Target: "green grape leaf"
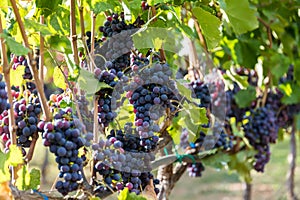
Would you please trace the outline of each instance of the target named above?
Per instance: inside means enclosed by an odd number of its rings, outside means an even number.
[[[128,99],[126,97],[126,99],[123,104],[122,104],[118,110],[118,114],[115,121],[117,121],[120,126],[120,127],[124,127],[125,124],[130,121],[134,121],[134,119],[135,115],[133,111],[133,107],[132,104],[130,104]]]
[[[4,153],[3,154],[1,150],[0,153],[0,183],[2,183],[10,180],[10,177],[9,164],[7,160],[8,155]]]
[[[65,78],[63,73],[57,65],[54,69],[53,74],[53,81],[56,86],[64,90],[67,88],[67,85],[65,81]]]
[[[296,80],[297,84],[300,85],[300,60],[296,60],[294,66],[293,70],[294,68],[294,80]]]
[[[68,80],[71,81],[75,81],[77,80],[79,76],[80,70],[79,66],[75,64],[73,54],[65,54],[64,57],[65,55],[65,60],[67,64],[68,68],[69,75],[68,76]]]
[[[47,17],[47,25],[51,31],[51,32],[58,33],[61,35],[69,35],[70,33],[70,25],[69,21],[70,11],[68,8],[61,5],[56,8],[56,12]]]
[[[110,10],[114,10],[114,8],[118,5],[117,3],[119,2],[115,1],[111,1],[101,0],[99,1],[93,1],[92,9],[95,15],[96,13],[96,15],[101,14],[99,13],[112,9]]]
[[[299,131],[300,131],[300,113],[296,115],[295,118],[295,124],[296,122],[295,126],[296,124],[296,130]]]
[[[148,5],[150,6],[154,6],[154,5],[163,3],[170,2],[170,0],[147,0]]]
[[[71,43],[69,39],[65,36],[57,35],[53,35],[55,36],[47,37],[46,36],[46,41],[50,46],[51,49],[56,50],[60,52],[68,53],[72,53]]]
[[[99,80],[95,78],[94,74],[84,69],[80,69],[80,73],[78,78],[77,80],[81,89],[85,91],[87,95],[90,94],[94,94],[100,90],[102,89],[109,88],[113,88],[107,84],[103,82],[99,82]]]
[[[46,17],[56,11],[56,9],[59,5],[60,4],[62,3],[62,0],[50,0],[52,1],[46,0],[36,0],[36,7],[40,9],[41,9],[41,14],[45,16]]]
[[[44,24],[41,24],[34,21],[33,20],[25,19],[25,22],[26,30],[30,32],[41,32],[42,35],[45,36],[49,35],[53,33],[54,33],[56,32],[51,32],[49,28]]]
[[[256,91],[255,87],[251,86],[248,87],[248,88],[244,90],[240,90],[234,97],[235,100],[239,107],[240,108],[245,108],[251,105],[251,102],[256,99]]]
[[[4,38],[5,39],[5,43],[6,43],[10,51],[14,54],[18,56],[29,54],[27,53],[31,51],[30,50],[21,44],[15,41],[14,38],[11,37],[6,34],[2,33],[1,35],[0,33],[0,37]]]
[[[124,188],[126,189],[124,189],[120,192],[118,196],[118,200],[147,200],[147,199],[140,195],[135,195],[137,194],[133,192],[129,193],[129,191],[127,187]]]
[[[252,180],[250,172],[253,167],[252,164],[252,159],[256,153],[256,151],[252,150],[244,150],[246,151],[241,151],[236,154],[234,154],[230,155],[230,161],[228,162],[228,166],[230,170],[234,170],[243,178],[245,182],[250,183]]]
[[[188,103],[190,102],[185,101],[182,106],[183,106],[184,111],[188,114],[188,116],[193,124],[197,125],[206,124],[208,123],[208,118],[206,116],[206,109],[204,108],[199,107],[193,103]]]
[[[182,127],[186,128],[189,132],[189,134],[194,135],[192,136],[196,137],[200,128],[200,127],[201,126],[193,124],[189,116],[188,117],[188,113],[184,111],[183,111],[179,113],[180,118],[178,122],[178,124]]]
[[[212,156],[208,156],[203,158],[202,161],[205,166],[210,166],[217,169],[221,169],[225,167],[223,166],[230,161],[230,156],[227,154],[222,153],[224,152],[219,152],[217,153]]]
[[[263,64],[264,70],[266,72],[270,71],[273,76],[273,81],[275,81],[277,82],[285,73],[288,69],[291,62],[289,58],[286,56],[282,54],[278,54],[277,52],[273,51],[269,51],[265,56],[266,58]]]
[[[219,28],[221,24],[221,21],[215,16],[199,7],[195,7],[197,8],[193,8],[192,12],[193,14],[197,19],[201,27],[201,29],[206,40],[207,46],[209,50],[210,50],[217,46],[221,39],[221,33]]]
[[[15,145],[10,145],[10,148],[8,153],[6,154],[2,153],[2,151],[0,151],[0,183],[11,180],[10,179],[10,171],[9,166],[16,166],[23,163],[23,158],[22,151]]]
[[[189,88],[188,87],[189,82],[185,80],[181,79],[177,79],[175,80],[178,91],[179,89],[179,94],[184,97],[188,99],[188,100],[192,100],[192,90],[193,89]]]
[[[172,138],[172,140],[176,145],[180,144],[180,137],[182,130],[183,126],[182,128],[178,123],[180,119],[179,117],[174,117],[172,120],[172,121],[171,125],[167,128],[167,130],[169,134]]]
[[[90,197],[89,200],[102,200],[98,197]]]
[[[38,189],[38,188],[40,184],[40,170],[34,168],[32,169],[31,169],[30,173],[30,177],[29,188],[32,189]]]
[[[294,83],[291,83],[287,82],[289,83],[280,84],[279,87],[280,90],[283,91],[284,95],[281,101],[285,104],[287,105],[296,104],[300,102],[300,94],[299,85],[298,85]]]
[[[240,65],[245,67],[254,69],[255,65],[257,62],[257,58],[259,54],[259,49],[260,43],[257,39],[253,38],[245,38],[246,36],[239,38],[239,42],[235,43],[234,49],[236,54],[237,60],[237,61]]]
[[[224,10],[227,16],[229,21],[233,28],[234,32],[238,34],[242,34],[248,31],[254,30],[254,29],[258,28],[258,21],[256,17],[256,10],[251,8],[250,7],[248,0],[221,0],[220,3],[221,8]]]
[[[40,171],[34,168],[29,173],[28,166],[24,165],[23,165],[21,169],[18,172],[18,177],[16,181],[16,185],[19,190],[25,190],[34,189],[38,189],[38,188],[40,184]]]
[[[10,73],[10,77],[11,85],[16,86],[20,86],[22,85],[24,80],[23,77],[24,72],[25,68],[25,66],[23,65],[19,65],[15,70],[11,70]]]

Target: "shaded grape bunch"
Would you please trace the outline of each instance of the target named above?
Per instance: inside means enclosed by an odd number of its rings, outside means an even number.
[[[207,136],[203,131],[200,131],[199,136],[191,147],[201,147],[202,145],[206,145],[207,142],[208,141],[211,142],[208,140],[213,140],[214,144],[213,143],[212,149],[219,149],[227,151],[231,150],[233,147],[233,136],[226,134],[223,130],[219,130],[219,132],[214,132],[213,135],[211,135]]]
[[[121,14],[114,13],[110,16],[107,17],[105,23],[104,21],[104,26],[100,26],[99,29],[100,32],[102,32],[104,37],[112,37],[112,36],[117,34],[124,30],[128,30],[138,28],[145,23],[144,22],[140,17],[137,17],[136,21],[135,22],[131,24],[127,24],[125,20],[125,17],[123,12],[119,13]]]
[[[6,110],[10,107],[8,102],[8,98],[6,88],[6,84],[3,80],[3,76],[4,75],[0,74],[0,113],[1,113],[5,110]]]
[[[204,81],[196,80],[190,84],[193,89],[194,92],[192,97],[195,98],[200,99],[201,101],[199,105],[199,107],[203,107],[208,108],[211,102],[211,98],[209,90],[208,85],[203,82]]]
[[[200,162],[198,163],[189,163],[187,166],[187,170],[190,177],[201,177],[202,175],[202,173],[205,169],[204,165]]]
[[[95,170],[102,176],[106,186],[101,185],[97,187],[95,192],[100,192],[105,190],[109,187],[114,190],[120,191],[127,187],[130,192],[135,192],[136,194],[140,194],[144,188],[148,185],[151,179],[153,179],[153,174],[150,172],[151,170],[150,162],[154,160],[155,156],[151,153],[144,153],[148,151],[141,143],[141,139],[136,135],[132,134],[132,124],[128,123],[125,126],[125,130],[130,132],[124,132],[121,130],[116,131],[112,130],[106,139],[98,141],[100,143],[95,143],[91,146],[95,152],[94,158],[96,161]],[[154,179],[154,186],[160,182],[156,179]],[[158,194],[159,191],[156,187],[155,190]]]
[[[264,172],[264,166],[268,163],[270,155],[269,146],[270,143],[275,143],[278,135],[278,125],[276,122],[276,116],[273,110],[267,107],[261,107],[255,110],[250,110],[250,114],[245,116],[243,127],[245,136],[249,141],[249,143],[259,152],[255,155],[256,161],[254,165],[254,169],[259,172]]]
[[[286,75],[280,78],[279,82],[282,84],[288,82],[295,81],[294,76],[294,66],[292,65],[290,65],[287,72],[286,71]]]
[[[233,82],[234,88],[231,90],[227,90],[225,96],[226,94],[226,119],[229,120],[230,120],[231,117],[234,117],[235,118],[237,122],[241,122],[243,119],[244,115],[246,111],[246,108],[239,108],[239,107],[234,98],[235,95],[241,90],[239,86],[235,81],[234,84]]]
[[[257,86],[258,82],[258,76],[257,72],[253,69],[249,69],[241,67],[236,69],[235,68],[236,73],[241,76],[247,76],[247,81],[250,85],[255,86]]]
[[[88,31],[86,33],[87,38],[86,43],[89,51],[91,51],[91,44],[92,38],[91,37],[91,33],[92,32]],[[95,38],[94,38],[94,48],[98,47],[100,44],[100,42],[103,40],[99,40]]]
[[[292,125],[295,115],[299,113],[300,111],[300,103],[296,104],[292,104],[286,105],[281,102],[283,97],[284,97],[283,93],[281,91],[277,90],[278,91],[272,91],[268,92],[268,94],[266,102],[266,106],[267,106],[271,109],[277,112],[276,122],[279,126],[280,127],[286,128]]]
[[[32,95],[30,96],[29,96],[27,101],[25,98],[23,98],[13,103],[15,121],[17,128],[16,132],[17,136],[17,145],[26,148],[30,147],[33,136],[34,138],[34,133],[37,133],[38,129],[37,130],[37,125],[39,121],[39,117],[41,113],[41,106],[38,97]],[[2,123],[3,122],[1,126],[2,134],[4,134],[7,136],[4,138],[9,138],[9,126],[8,113],[9,112],[5,111],[1,114]],[[9,148],[10,143],[10,139],[6,144],[6,148]],[[23,150],[24,155],[26,154],[25,150]]]
[[[11,54],[11,58],[13,59],[13,65],[12,67],[15,71],[19,65],[21,65],[25,66],[23,77],[23,79],[26,79],[31,80],[33,78],[33,74],[32,76],[28,63],[29,65],[27,58],[26,60],[25,56],[17,56],[13,54]],[[34,56],[34,60],[33,60],[36,64],[37,70],[39,67],[39,49],[35,49]]]
[[[101,90],[96,93],[96,95],[99,95],[98,105],[97,109],[98,115],[98,122],[104,126],[105,127],[107,127],[112,120],[116,117],[116,113],[112,111],[111,107],[111,103],[112,97],[111,98],[112,93],[112,89],[111,88],[107,88]],[[100,68],[96,68],[94,72],[95,76],[99,81],[99,82],[103,82],[107,84],[112,87],[115,87],[119,78],[123,77],[123,73],[119,71],[120,72],[116,72],[113,68],[109,71],[103,70],[102,72]]]
[[[82,172],[83,163],[85,159],[84,155],[79,158],[79,149],[88,143],[93,139],[93,134],[89,132],[85,134],[85,138],[81,137],[82,127],[79,121],[72,116],[72,109],[68,107],[64,109],[59,109],[54,116],[54,121],[50,122],[46,122],[42,121],[38,124],[38,129],[42,132],[43,144],[46,146],[48,146],[51,153],[55,154],[56,158],[55,160],[58,164],[59,174],[59,178],[63,179],[56,182],[55,188],[63,195],[67,195],[69,192],[77,190],[82,179]]]

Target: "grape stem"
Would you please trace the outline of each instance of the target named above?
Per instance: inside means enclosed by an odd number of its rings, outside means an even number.
[[[83,0],[80,0],[79,10],[80,18],[81,35],[81,36],[84,43],[85,35],[86,37],[85,32],[84,20],[83,11],[84,9],[83,4]]]
[[[157,178],[160,180],[160,187],[159,185],[160,192],[157,197],[158,197],[159,200],[165,199],[169,199],[169,195],[171,191],[170,185],[173,175],[173,163],[170,163],[172,164],[160,166],[158,170]],[[167,146],[160,150],[160,154],[163,155],[165,155],[165,150],[169,153],[173,152],[172,151],[172,142],[167,145]],[[166,134],[165,137],[172,137],[168,134]]]
[[[77,42],[76,25],[75,7],[75,0],[70,0],[70,7],[71,5],[70,12],[70,29],[72,45],[73,54],[75,65],[79,66],[79,60],[78,53]]]
[[[245,200],[251,200],[252,196],[251,198],[252,194],[252,184],[250,183],[245,183],[244,186],[245,184],[244,188],[245,186],[243,198]]]
[[[257,18],[259,22],[260,22],[266,27],[267,31],[268,38],[269,42],[269,47],[271,50],[273,42],[272,41],[272,37],[270,25],[265,22],[262,18],[258,17]]]
[[[296,200],[298,199],[296,195],[294,190],[295,188],[295,179],[294,181],[296,166],[297,151],[296,140],[296,119],[294,119],[291,132],[290,145],[290,152],[288,158],[289,156],[289,166],[290,166],[289,170],[287,174],[287,184],[288,194],[288,198],[292,200]]]
[[[17,128],[15,124],[14,109],[12,105],[13,105],[13,99],[11,90],[10,75],[10,67],[8,62],[6,45],[3,37],[0,37],[1,45],[1,55],[3,67],[4,76],[6,84],[9,103],[11,105],[9,109],[9,128],[11,144],[16,145],[17,143],[16,136],[16,132]],[[14,184],[17,177],[17,167],[13,167],[12,165],[11,179],[13,184]],[[4,33],[3,32],[3,29],[2,24],[1,13],[0,16],[0,34]]]
[[[39,63],[39,78],[43,83],[44,81],[44,38],[40,32],[40,48]],[[43,24],[44,24],[44,17],[42,14],[40,17],[40,23]]]
[[[95,38],[95,26],[96,16],[97,16],[92,10],[91,12],[91,19],[92,17],[91,24],[91,48],[90,55],[92,61],[93,59],[94,54]],[[92,63],[90,64],[91,72],[94,72],[94,64]]]
[[[52,117],[49,107],[47,103],[47,100],[45,95],[43,85],[44,87],[44,85],[39,78],[38,69],[37,71],[36,63],[33,58],[32,52],[31,49],[28,53],[29,62],[28,63],[30,70],[34,78],[34,79],[38,93],[39,101],[40,99],[42,109],[46,119],[45,120],[45,121],[49,121],[53,118]],[[10,0],[16,19],[17,22],[19,26],[25,47],[27,47],[29,50],[30,48],[28,41],[28,38],[26,34],[24,25],[21,19],[21,17],[18,9],[15,0]]]
[[[165,62],[166,61],[166,57],[164,49],[162,47],[159,49],[160,55],[160,60],[161,62]],[[157,20],[157,18],[155,16],[157,15],[156,8],[155,6],[151,6],[151,13],[153,18],[154,16],[153,22],[156,22]]]
[[[39,136],[38,133],[39,132],[35,132],[34,134],[33,132],[32,139],[29,150],[25,158],[25,161],[28,163],[31,161],[34,153],[35,146]]]

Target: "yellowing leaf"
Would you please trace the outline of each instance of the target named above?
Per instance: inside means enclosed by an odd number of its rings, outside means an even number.
[[[23,157],[21,149],[15,145],[11,145],[9,151],[9,155],[8,153],[9,159],[8,157],[10,165],[16,166],[23,163]]]
[[[162,45],[164,41],[161,39],[157,37],[157,39],[156,37],[153,41],[153,44],[155,49],[158,50],[162,48]]]
[[[11,85],[17,86],[21,86],[23,82],[24,78],[23,80],[24,69],[25,71],[25,66],[21,65],[19,65],[15,70],[11,70],[10,73],[10,77]]]
[[[67,84],[65,83],[65,79],[63,74],[59,68],[60,67],[56,67],[54,68],[53,77],[53,81],[56,86],[64,90],[67,88]]]

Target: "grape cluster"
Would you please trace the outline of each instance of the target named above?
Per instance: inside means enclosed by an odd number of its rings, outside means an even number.
[[[12,53],[11,58],[13,61],[13,65],[12,67],[14,70],[17,69],[18,66],[21,65],[25,66],[23,77],[23,79],[26,79],[31,80],[33,77],[30,70],[27,59],[26,60],[25,56],[17,56],[13,54]],[[36,63],[37,68],[39,68],[38,63],[39,65],[39,49],[36,49],[35,52],[34,56],[34,60]]]
[[[17,128],[17,145],[26,148],[30,147],[30,146],[32,139],[34,133],[37,133],[38,129],[37,130],[37,125],[39,121],[39,117],[41,113],[41,106],[38,97],[34,96],[33,94],[26,98],[29,100],[22,98],[19,100],[14,102],[13,105],[15,115],[15,120]],[[4,143],[6,140],[6,148],[9,148],[10,143],[9,136],[9,126],[8,111],[5,110],[1,115],[2,124],[0,125],[2,131],[3,137]]]
[[[102,174],[106,186],[101,185],[97,186],[95,192],[99,192],[107,189],[106,187],[110,187],[112,189],[121,190],[127,187],[130,192],[135,192],[136,194],[140,194],[142,189],[144,189],[149,183],[150,179],[153,179],[153,174],[150,173],[151,169],[150,162],[155,159],[154,155],[146,148],[141,144],[141,139],[136,135],[132,134],[133,129],[131,128],[132,124],[129,123],[125,125],[125,130],[130,132],[124,132],[121,130],[116,131],[112,130],[105,140],[103,139],[98,142],[100,143],[94,143],[92,146],[93,150],[96,152],[94,157],[96,161],[95,169],[101,176]],[[158,180],[154,178],[154,184],[159,184]],[[155,190],[158,194],[159,190],[156,187]]]
[[[104,126],[105,127],[107,127],[112,120],[116,117],[116,113],[112,111],[111,107],[112,99],[111,94],[112,96],[112,90],[110,89],[103,89],[99,91],[95,94],[99,95],[98,106],[97,110],[98,114],[98,122]],[[111,71],[102,70],[102,72],[100,68],[96,68],[94,73],[96,78],[100,81],[98,82],[103,82],[107,84],[112,87],[115,87],[117,83],[118,79],[122,78],[123,74],[121,71],[117,72],[113,69],[109,70]]]
[[[211,102],[211,98],[209,90],[208,85],[203,82],[204,81],[196,80],[190,84],[193,89],[194,94],[193,92],[192,97],[195,98],[202,100],[201,101],[199,105],[197,106],[202,107],[208,108]]]
[[[43,144],[49,147],[50,152],[55,154],[58,165],[58,169],[60,170],[59,177],[63,179],[56,182],[55,188],[62,194],[66,196],[69,192],[77,190],[82,179],[82,170],[83,164],[85,157],[79,157],[79,149],[84,146],[88,141],[93,139],[93,134],[89,133],[85,134],[86,139],[81,136],[82,127],[77,119],[72,116],[72,109],[69,107],[62,109],[58,109],[57,113],[54,116],[54,122],[47,122],[41,121],[38,125],[38,129],[42,132]]]
[[[86,42],[89,52],[91,49],[91,40],[92,42],[91,33],[92,32],[88,31],[86,33],[87,38]],[[99,43],[103,40],[97,40],[95,37],[94,39],[94,46],[95,44],[94,48],[96,48],[101,44]]]
[[[99,29],[100,32],[102,32],[104,37],[112,37],[112,36],[117,34],[124,30],[128,30],[138,28],[145,23],[144,22],[140,17],[137,18],[135,22],[131,24],[127,24],[125,20],[125,17],[123,12],[121,12],[120,15],[116,13],[114,13],[110,16],[107,17],[105,23],[104,21],[104,26],[100,26]]]
[[[187,170],[190,177],[201,177],[202,175],[202,173],[205,169],[204,165],[200,162],[196,163],[189,163],[187,167]]]
[[[257,72],[253,69],[249,69],[241,67],[240,68],[236,68],[235,71],[238,75],[243,76],[247,76],[247,81],[250,85],[255,86],[257,86],[258,82],[258,76]]]
[[[235,95],[241,90],[239,86],[235,81],[233,84],[234,86],[232,90],[227,90],[225,96],[226,94],[226,120],[228,120],[232,117],[234,117],[236,120],[236,122],[241,122],[243,119],[244,115],[246,111],[246,108],[239,108],[239,107],[236,102],[234,98]]]
[[[267,107],[261,107],[255,110],[250,110],[249,115],[245,117],[243,127],[245,135],[249,142],[258,152],[255,156],[256,157],[256,161],[254,165],[254,169],[259,172],[264,172],[264,167],[269,160],[270,156],[269,143],[275,143],[277,138],[278,130],[278,125],[276,122],[276,116],[273,110]]]
[[[0,74],[0,113],[4,112],[3,111],[8,109],[9,107],[8,98],[6,89],[6,85],[4,81],[3,80],[3,76],[4,75]]]

